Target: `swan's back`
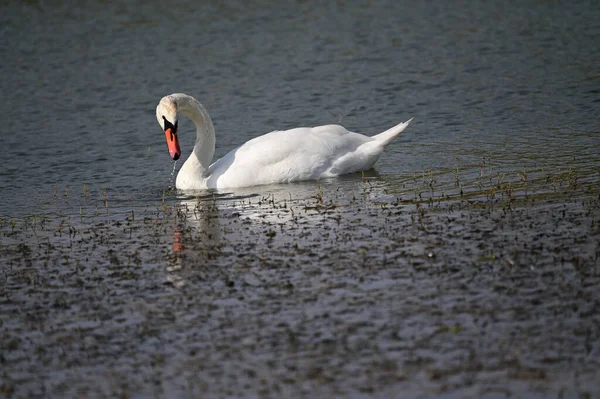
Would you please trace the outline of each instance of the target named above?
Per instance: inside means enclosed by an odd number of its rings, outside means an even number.
[[[350,173],[371,168],[385,147],[373,138],[351,132],[338,125],[325,125],[311,128],[296,128],[284,131],[275,131],[253,139],[232,151],[210,166],[209,171],[210,178],[207,182],[208,187],[235,187],[316,179]]]

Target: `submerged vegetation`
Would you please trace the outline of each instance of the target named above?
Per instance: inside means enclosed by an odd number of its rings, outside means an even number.
[[[496,172],[488,159],[477,167],[422,171],[396,180],[364,174],[343,179],[277,187],[262,194],[205,192],[184,197],[169,189],[149,201],[134,201],[105,187],[56,188],[41,211],[25,216],[0,216],[0,269],[0,391],[4,396],[131,397],[137,394],[158,397],[325,396],[352,393],[392,393],[401,390],[411,396],[456,392],[462,396],[522,392],[596,394],[600,352],[600,170],[522,170]]]

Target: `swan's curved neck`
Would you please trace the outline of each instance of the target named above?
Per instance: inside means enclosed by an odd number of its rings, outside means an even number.
[[[196,140],[193,152],[183,166],[179,173],[185,175],[197,176],[199,175],[204,177],[208,176],[208,169],[211,163],[215,150],[215,133],[212,121],[208,113],[205,109],[198,101],[191,97],[186,95],[174,96],[178,111],[193,121],[196,127]]]

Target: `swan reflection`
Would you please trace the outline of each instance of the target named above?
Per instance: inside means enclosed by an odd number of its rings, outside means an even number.
[[[178,196],[176,205],[178,218],[172,229],[172,244],[173,261],[169,270],[171,282],[178,285],[185,284],[186,270],[191,273],[197,272],[199,268],[231,267],[235,265],[220,263],[251,256],[262,256],[264,249],[261,244],[268,245],[274,241],[294,245],[298,231],[318,233],[318,231],[338,225],[342,214],[356,208],[352,204],[355,198],[365,198],[365,176],[353,176],[328,180],[303,182],[292,184],[242,188],[225,191],[200,191],[194,195],[189,194]],[[224,254],[236,256],[221,256]]]

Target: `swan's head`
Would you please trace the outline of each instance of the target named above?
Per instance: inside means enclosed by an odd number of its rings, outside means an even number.
[[[169,96],[165,96],[161,100],[156,109],[156,117],[165,134],[169,153],[172,159],[175,160],[180,159],[181,153],[179,142],[177,135],[178,131],[178,125],[177,104]]]

